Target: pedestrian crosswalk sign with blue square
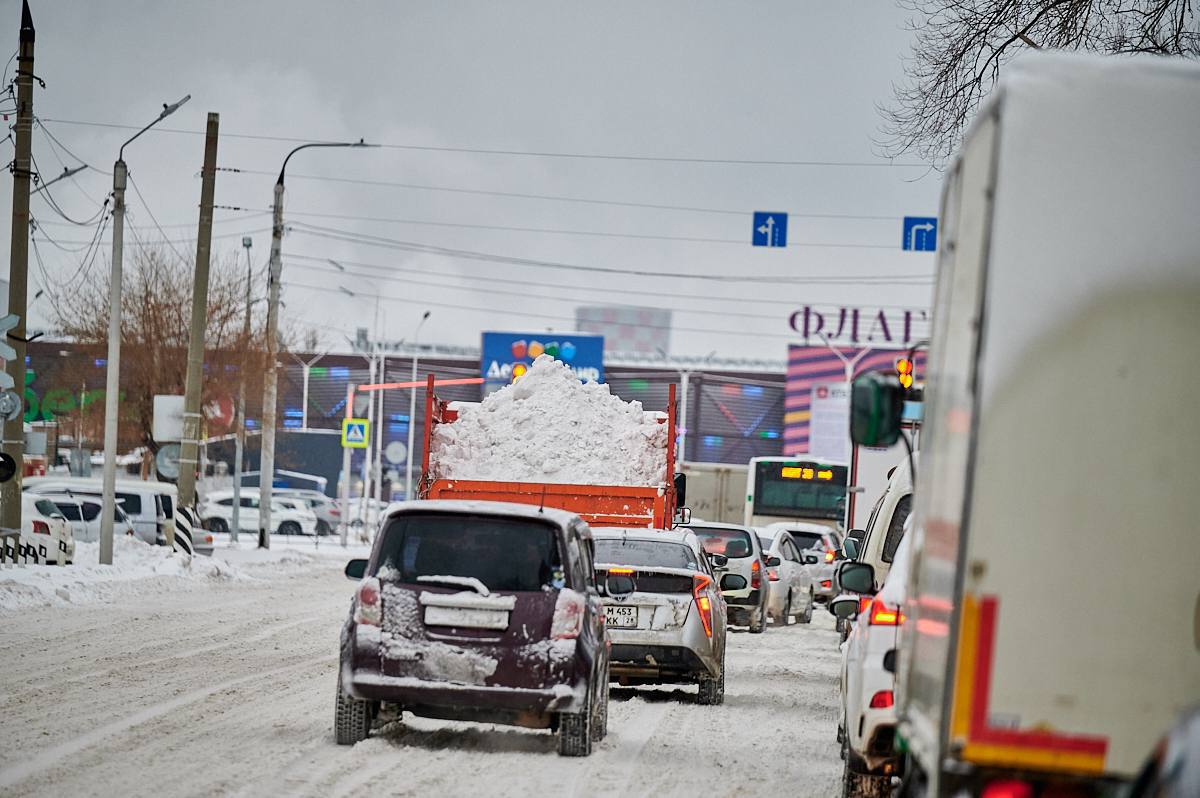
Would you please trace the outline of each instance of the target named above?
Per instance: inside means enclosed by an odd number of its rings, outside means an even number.
[[[342,447],[347,448],[367,448],[369,437],[369,423],[368,419],[347,418],[342,421]]]

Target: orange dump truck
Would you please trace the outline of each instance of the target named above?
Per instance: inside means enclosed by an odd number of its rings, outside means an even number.
[[[427,382],[422,473],[418,494],[422,499],[484,500],[547,506],[575,513],[591,525],[668,529],[673,523],[677,506],[681,505],[682,480],[677,484],[675,473],[676,409],[676,385],[669,385],[668,406],[657,422],[669,425],[665,439],[665,466],[660,485],[603,485],[508,481],[450,479],[436,478],[431,469],[431,452],[436,445],[434,431],[438,425],[453,423],[459,418],[458,411],[434,394],[434,376],[430,375]]]

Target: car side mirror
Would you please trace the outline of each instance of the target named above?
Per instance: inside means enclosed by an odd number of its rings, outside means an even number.
[[[677,518],[676,523],[678,525],[686,525],[691,523],[692,517],[691,509],[687,507],[679,507],[676,511]]]
[[[857,616],[859,609],[859,601],[858,597],[843,594],[833,599],[829,604],[828,608],[831,614],[840,620],[845,619],[851,619]]]
[[[897,672],[898,662],[897,664],[898,654],[897,650],[893,648],[885,653],[882,664],[885,671],[895,674]]]
[[[858,559],[860,552],[858,539],[852,537],[848,537],[843,541],[842,548],[842,552],[847,560],[853,561]]]
[[[837,572],[837,579],[842,588],[849,591],[862,594],[868,594],[874,592],[874,569],[870,564],[847,560],[839,565]]]
[[[364,559],[352,559],[346,565],[344,571],[347,578],[357,581],[363,578],[367,570],[368,560]]]
[[[901,433],[901,419],[904,405],[905,393],[896,375],[883,372],[869,372],[854,380],[852,387],[850,430],[852,441],[861,446],[887,448],[896,443]]]
[[[781,559],[777,556],[772,556],[767,558],[766,563],[766,567],[779,567],[782,563]]]
[[[686,474],[678,472],[673,475],[673,484],[675,496],[675,503],[677,507],[683,507],[686,503],[686,485],[687,479]]]
[[[745,577],[739,574],[726,574],[721,578],[720,585],[721,591],[735,591],[745,589],[748,583]]]
[[[802,562],[807,565],[814,565],[819,563],[820,559],[817,554],[806,552],[802,554]]]
[[[711,554],[713,555],[708,555],[709,563],[714,570],[722,570],[728,568],[728,557],[722,554]]]
[[[614,598],[623,598],[635,592],[636,588],[636,583],[632,574],[617,573],[609,572],[605,581],[605,591],[607,596]]]

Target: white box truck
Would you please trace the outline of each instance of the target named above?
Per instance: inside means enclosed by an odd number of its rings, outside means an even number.
[[[1158,740],[1200,696],[1200,531],[1195,510],[1200,482],[1200,68],[1169,59],[1032,55],[1008,67],[1008,76],[981,110],[945,179],[922,451],[915,486],[914,560],[898,653],[898,745],[907,752],[906,795],[1109,795],[1133,777]],[[852,428],[860,443],[887,442],[869,424],[898,413],[889,377],[874,374],[855,386]],[[866,567],[847,563],[841,574],[847,588]]]

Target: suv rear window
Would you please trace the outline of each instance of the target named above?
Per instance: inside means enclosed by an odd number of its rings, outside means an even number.
[[[699,539],[702,546],[707,554],[719,554],[735,558],[749,557],[753,555],[753,547],[750,534],[744,530],[715,528],[689,527]]]
[[[595,541],[596,562],[619,565],[649,567],[665,567],[698,570],[698,564],[692,550],[687,546],[672,542],[660,542],[640,540],[599,539]]]
[[[490,591],[538,591],[563,575],[554,529],[549,525],[524,520],[481,516],[408,514],[395,519],[388,525],[380,555],[380,571],[387,569],[397,571],[401,582],[416,583],[419,577],[450,576],[479,579]]]

